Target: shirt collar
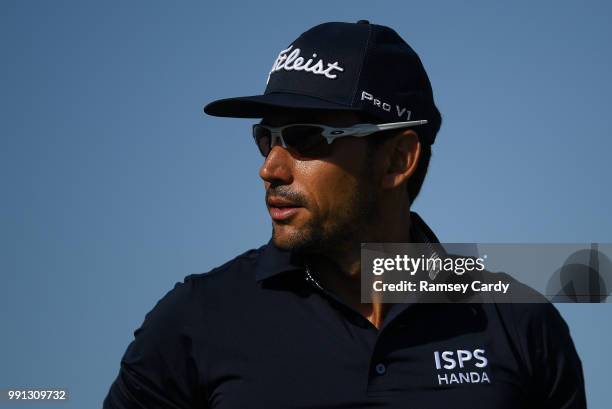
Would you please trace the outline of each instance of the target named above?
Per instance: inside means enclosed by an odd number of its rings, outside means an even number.
[[[257,281],[261,281],[276,275],[286,272],[298,270],[304,270],[304,263],[290,251],[281,249],[274,245],[271,239],[266,245],[262,247],[261,253],[257,260],[255,270],[255,276]],[[437,237],[420,216],[415,212],[410,211],[411,221],[411,235],[413,242],[433,244],[440,243]]]
[[[274,245],[273,240],[271,239],[266,245],[262,247],[261,253],[257,260],[255,268],[255,276],[257,281],[261,281],[268,278],[279,274],[285,272],[297,270],[303,270],[304,266],[299,261],[290,251],[281,249]]]

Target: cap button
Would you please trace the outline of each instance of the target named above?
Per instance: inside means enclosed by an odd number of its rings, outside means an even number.
[[[369,24],[371,23],[367,20],[361,20],[357,21],[357,24]]]

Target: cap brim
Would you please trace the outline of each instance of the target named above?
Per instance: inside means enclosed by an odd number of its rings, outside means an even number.
[[[303,95],[287,93],[269,93],[269,94],[222,99],[209,103],[204,108],[204,112],[210,115],[224,117],[249,118],[262,118],[268,114],[282,110],[291,110],[295,109],[308,110],[330,110],[353,111],[359,111],[359,109],[331,102],[317,98]]]

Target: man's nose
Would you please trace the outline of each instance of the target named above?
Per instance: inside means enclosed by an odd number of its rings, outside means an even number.
[[[293,164],[294,160],[290,153],[285,148],[280,145],[275,145],[272,148],[261,167],[259,173],[260,177],[266,182],[273,184],[291,184],[293,180]]]

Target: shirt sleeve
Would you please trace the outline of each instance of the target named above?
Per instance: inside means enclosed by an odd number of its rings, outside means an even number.
[[[576,350],[567,325],[553,304],[547,303],[531,305],[530,312],[523,314],[523,324],[527,327],[525,333],[528,336],[523,339],[523,344],[526,349],[532,373],[532,392],[538,407],[549,409],[581,409],[586,408],[585,388],[581,361]],[[519,308],[523,309],[527,306],[514,305]]]
[[[142,408],[153,409],[160,408],[169,409],[206,408],[205,401],[198,391],[198,373],[191,349],[190,325],[188,320],[193,314],[191,310],[191,293],[190,288],[192,284],[187,278],[184,283],[177,283],[172,291],[167,293],[146,316],[142,325],[134,333],[134,339],[130,344],[121,360],[119,374],[111,386],[103,405],[103,409],[131,409]]]

